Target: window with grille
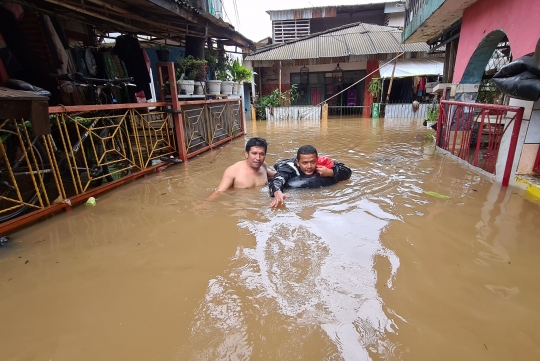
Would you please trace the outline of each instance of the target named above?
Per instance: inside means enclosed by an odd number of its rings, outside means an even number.
[[[491,104],[503,104],[503,93],[495,85],[492,80],[494,74],[500,70],[504,66],[512,61],[512,55],[510,46],[508,41],[505,37],[498,45],[491,57],[485,69],[479,88],[477,100],[478,103]]]
[[[274,42],[281,42],[281,43],[301,38],[306,36],[310,34],[310,23],[309,19],[300,19],[296,20],[291,20],[273,21],[273,36]]]

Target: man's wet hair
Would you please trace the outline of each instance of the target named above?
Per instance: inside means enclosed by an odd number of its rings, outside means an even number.
[[[253,147],[260,147],[264,148],[265,154],[267,151],[267,143],[265,139],[257,137],[255,137],[250,139],[249,139],[247,143],[246,144],[245,151],[249,153],[250,149]]]
[[[304,145],[299,148],[297,152],[297,156],[296,159],[299,160],[300,160],[300,155],[306,155],[315,154],[316,157],[318,157],[318,154],[316,148],[310,145]]]

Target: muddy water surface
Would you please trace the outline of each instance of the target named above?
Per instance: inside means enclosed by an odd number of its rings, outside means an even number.
[[[243,157],[244,140],[237,140],[218,150],[98,197],[96,207],[80,207],[14,234],[10,245],[0,248],[0,360],[510,360],[540,360],[540,225],[540,204],[515,188],[504,189],[434,151],[425,135],[430,132],[413,120],[347,119],[324,122],[286,123],[247,122],[247,133],[269,139],[268,164],[293,155],[300,145],[313,144],[323,153],[348,165],[354,172],[350,180],[325,189],[291,191],[286,207],[271,211],[267,189],[233,190],[204,207],[199,207],[220,181],[224,168]],[[448,201],[423,194],[427,190],[450,196]]]

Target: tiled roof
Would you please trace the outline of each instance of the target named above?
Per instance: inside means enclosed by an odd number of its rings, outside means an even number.
[[[428,52],[429,46],[425,43],[401,44],[401,30],[391,27],[362,23],[354,23],[307,36],[303,38],[282,44],[273,44],[259,49],[255,52],[247,56],[245,60],[259,61],[270,60],[289,60],[304,59],[325,58],[398,53],[402,51],[409,52]]]

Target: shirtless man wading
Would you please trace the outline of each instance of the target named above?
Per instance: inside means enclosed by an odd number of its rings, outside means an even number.
[[[269,170],[265,160],[267,149],[267,143],[265,139],[261,138],[252,138],[246,143],[245,152],[245,159],[234,164],[226,169],[220,184],[214,193],[223,192],[231,188],[246,188],[261,187],[265,185],[269,179],[275,175],[274,171]]]

